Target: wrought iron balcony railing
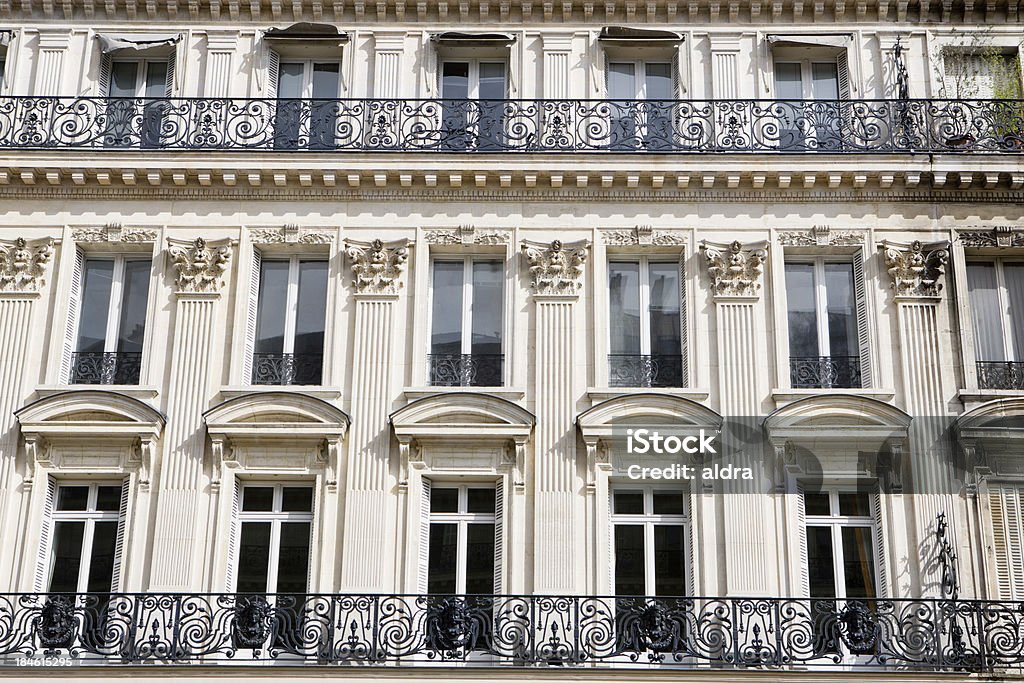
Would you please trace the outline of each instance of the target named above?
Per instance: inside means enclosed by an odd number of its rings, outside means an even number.
[[[518,596],[138,594],[0,594],[0,667],[24,658],[63,657],[82,663],[174,665],[179,663],[242,664],[256,660],[295,664],[408,665],[435,663],[483,666],[639,666],[770,670],[838,667],[861,670],[1024,673],[1024,602],[913,599],[850,601],[779,598],[675,598],[552,596]]]
[[[783,153],[1024,153],[1024,100],[609,100],[490,100],[390,99],[301,100],[206,98],[141,99],[33,97],[0,97],[0,149],[89,149],[246,150],[390,152],[452,152]]]
[[[77,352],[72,354],[72,366],[69,384],[107,384],[130,385],[139,384],[140,378],[142,353],[137,352]]]
[[[1024,362],[1004,361],[980,361],[976,362],[979,389],[1003,389],[1024,391]]]
[[[609,386],[614,387],[645,387],[666,388],[683,386],[683,359],[681,355],[669,355],[665,354],[649,355],[609,354]]]
[[[792,388],[860,388],[862,384],[860,362],[859,356],[825,356],[821,357],[790,357],[790,379]]]
[[[428,360],[430,384],[434,386],[469,386],[492,387],[503,386],[503,354],[428,354]]]
[[[254,353],[251,383],[255,385],[321,385],[322,377],[323,354]]]

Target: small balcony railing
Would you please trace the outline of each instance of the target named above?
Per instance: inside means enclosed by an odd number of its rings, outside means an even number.
[[[1024,362],[1004,361],[980,361],[976,362],[979,389],[1000,389],[1024,391]]]
[[[496,387],[503,385],[503,354],[428,354],[428,360],[430,386],[463,386]]]
[[[230,151],[357,152],[536,153],[540,152],[846,154],[885,153],[1024,153],[1024,100],[919,99],[915,100],[531,100],[373,99],[303,100],[208,98],[160,98],[28,97],[0,97],[0,149],[40,149]]]
[[[862,384],[860,361],[859,356],[825,356],[821,357],[790,357],[790,380],[792,388],[860,388]]]
[[[683,386],[683,355],[655,354],[651,355],[609,354],[609,387],[633,387],[670,388]]]
[[[69,384],[101,384],[132,385],[139,384],[140,378],[142,353],[137,352],[77,352],[72,354],[71,373],[69,380]]]
[[[255,385],[320,385],[322,380],[323,354],[254,353],[251,383]]]
[[[164,666],[196,664],[244,665],[259,661],[287,665],[430,666],[434,665],[580,668],[736,668],[745,670],[826,669],[902,672],[915,671],[1020,675],[1024,670],[1024,602],[912,599],[848,601],[783,598],[520,596],[498,595],[449,596],[316,594],[145,594],[0,594],[0,667],[45,658],[64,658],[71,663]]]

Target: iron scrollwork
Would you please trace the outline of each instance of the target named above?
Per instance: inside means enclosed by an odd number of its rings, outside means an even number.
[[[791,387],[796,388],[860,388],[862,383],[860,361],[859,356],[825,356],[821,357],[790,357],[790,371]]]

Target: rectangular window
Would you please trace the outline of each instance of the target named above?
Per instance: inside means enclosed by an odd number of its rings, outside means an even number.
[[[260,259],[259,282],[251,382],[255,384],[286,385],[319,385],[322,380],[323,357],[328,276],[328,263],[324,260],[306,259],[295,256],[284,260]]]
[[[290,60],[279,60],[275,93],[277,99],[274,126],[275,147],[279,149],[307,148],[312,149],[332,149],[335,145],[335,130],[339,111],[340,77],[340,63],[336,61],[310,60]]]
[[[443,131],[442,142],[445,149],[500,149],[504,138],[504,113],[507,94],[507,65],[505,61],[485,60],[444,61],[441,66],[442,127]]]
[[[495,589],[496,545],[496,488],[474,485],[453,486],[434,484],[430,490],[427,583],[427,592],[433,595],[491,595]]]
[[[687,570],[686,561],[687,547],[688,503],[684,491],[647,487],[617,489],[613,491],[611,516],[614,563],[614,594],[619,597],[636,596],[678,597],[687,595]]]
[[[671,147],[673,138],[672,113],[672,102],[676,97],[672,63],[668,62],[633,60],[629,61],[612,61],[608,62],[607,86],[609,99],[613,100],[610,143],[613,148],[624,149],[665,149]]]
[[[108,593],[112,591],[117,557],[117,546],[122,498],[122,484],[62,484],[57,486],[52,514],[53,526],[48,591],[63,593]]]
[[[433,264],[429,369],[430,384],[436,386],[501,386],[503,382],[503,289],[504,273],[502,261],[467,257],[456,260],[435,260]]]
[[[680,271],[678,263],[653,261],[645,257],[628,261],[614,261],[609,264],[609,359],[610,385],[628,387],[683,387],[683,359],[682,355]]]
[[[84,258],[82,272],[80,308],[69,382],[73,384],[139,384],[141,363],[146,324],[151,266],[151,260],[117,256],[108,258]]]
[[[999,259],[985,262],[968,262],[967,276],[973,327],[979,387],[985,389],[1024,389],[1024,263]]]
[[[108,101],[106,107],[107,130],[103,140],[107,146],[127,146],[138,141],[142,147],[159,147],[162,121],[167,108],[168,87],[173,76],[173,63],[166,59],[154,60],[114,60],[110,62],[106,86]]]
[[[861,361],[855,276],[853,263],[849,261],[836,261],[819,257],[812,260],[785,262],[785,273],[789,340],[791,385],[795,388],[858,388],[862,386]]]
[[[312,487],[298,484],[245,484],[240,491],[240,509],[238,515],[238,547],[236,592],[261,594],[270,593],[299,594],[307,591],[311,554],[314,491]]]
[[[780,125],[778,145],[782,148],[793,147],[826,150],[840,149],[842,140],[842,121],[840,100],[848,99],[848,73],[845,53],[837,57],[826,57],[788,61],[778,60],[774,62],[775,88],[777,103],[772,107],[779,113]]]

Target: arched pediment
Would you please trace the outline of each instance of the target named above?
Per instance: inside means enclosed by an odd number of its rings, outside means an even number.
[[[280,436],[294,438],[306,437],[325,438],[340,438],[347,430],[350,423],[349,417],[344,411],[318,398],[294,392],[254,392],[226,400],[203,414],[210,435],[267,437]]]
[[[956,421],[956,430],[962,435],[970,433],[977,436],[992,435],[1010,436],[1020,431],[1020,437],[1024,439],[1024,397],[1011,397],[987,402],[975,407],[959,416]]]
[[[157,437],[166,422],[161,413],[147,404],[131,396],[106,390],[63,391],[40,399],[15,412],[23,433],[44,435],[51,439],[58,435],[77,436],[106,433],[112,436],[123,434],[138,437],[142,436]]]
[[[717,412],[698,402],[682,397],[661,394],[645,393],[620,396],[599,403],[578,416],[577,423],[584,435],[605,433],[615,427],[669,425],[676,427],[692,427],[717,430],[721,427],[722,417]]]
[[[414,401],[394,412],[390,419],[396,435],[401,439],[410,437],[421,438],[430,436],[443,437],[478,437],[527,438],[535,423],[535,418],[529,411],[506,399],[493,395],[470,392],[451,392],[424,397]]]
[[[823,440],[842,440],[854,437],[871,437],[890,438],[906,436],[912,418],[903,411],[887,403],[868,397],[843,394],[812,396],[795,401],[778,409],[765,419],[765,428],[770,438],[803,436]]]

